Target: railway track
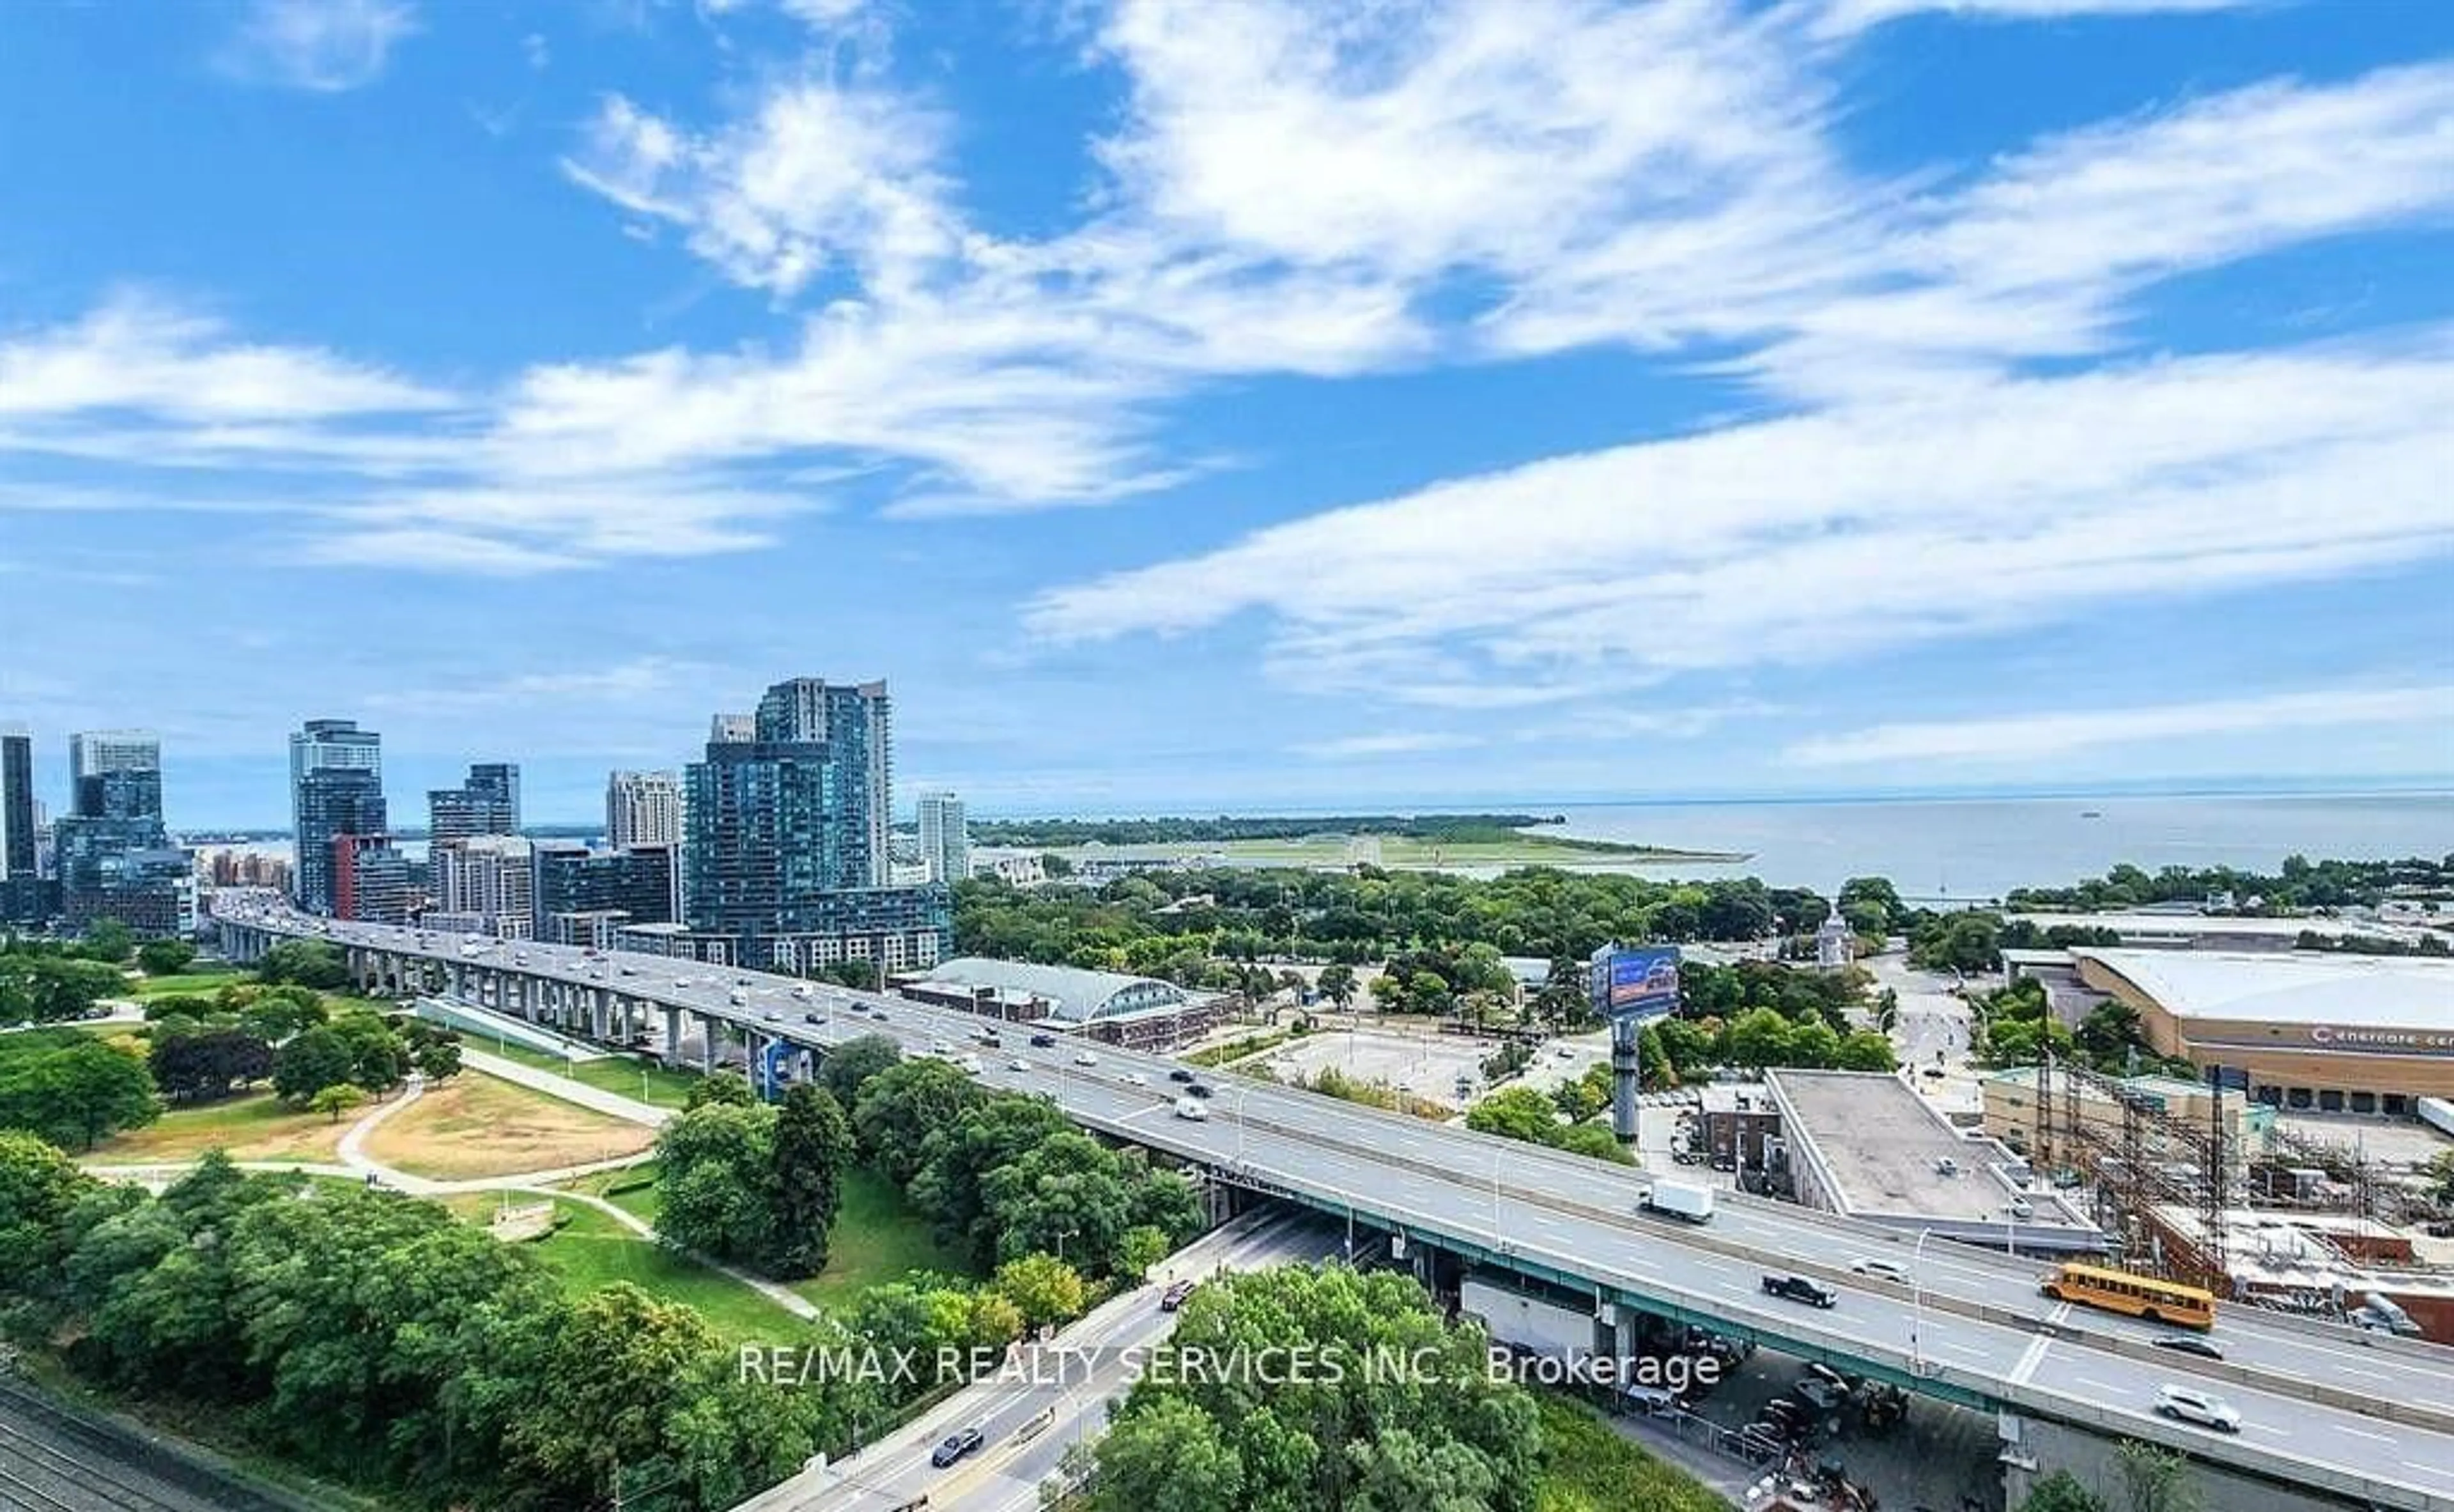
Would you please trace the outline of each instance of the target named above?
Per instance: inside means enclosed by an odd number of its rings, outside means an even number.
[[[302,1504],[271,1499],[121,1427],[65,1407],[10,1381],[0,1380],[0,1512],[289,1512]]]

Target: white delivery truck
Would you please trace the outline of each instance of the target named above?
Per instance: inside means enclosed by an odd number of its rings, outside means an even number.
[[[1567,1361],[1586,1359],[1595,1352],[1596,1321],[1591,1315],[1468,1277],[1460,1284],[1459,1312],[1480,1318],[1494,1341],[1539,1358]]]
[[[1639,1204],[1641,1211],[1673,1217],[1693,1223],[1709,1222],[1714,1210],[1715,1191],[1710,1185],[1658,1178]]]

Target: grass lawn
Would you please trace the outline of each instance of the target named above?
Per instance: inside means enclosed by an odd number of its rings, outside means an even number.
[[[1537,1512],[1726,1512],[1724,1501],[1684,1472],[1659,1460],[1618,1433],[1591,1408],[1553,1393],[1537,1391],[1543,1442],[1541,1470],[1536,1488]]]
[[[183,973],[145,978],[131,984],[126,995],[140,1000],[163,996],[188,994],[210,996],[225,986],[252,979],[252,973],[232,969],[229,970]]]
[[[957,1254],[937,1245],[926,1221],[886,1178],[862,1166],[847,1172],[841,1186],[841,1207],[830,1237],[830,1260],[823,1274],[791,1285],[798,1294],[826,1309],[848,1308],[855,1295],[868,1286],[896,1280],[915,1269],[962,1275],[970,1270]]]
[[[866,1287],[900,1280],[915,1270],[959,1275],[969,1272],[959,1255],[937,1246],[925,1220],[885,1178],[864,1167],[854,1167],[843,1179],[841,1209],[831,1234],[830,1262],[821,1276],[790,1284],[798,1294],[824,1308],[845,1308]],[[611,1189],[654,1174],[653,1165],[597,1174],[568,1183],[572,1190],[598,1195],[653,1224],[657,1220],[657,1195],[653,1183],[623,1192]]]
[[[652,1130],[474,1072],[466,1072],[428,1091],[412,1107],[378,1127],[366,1140],[366,1153],[376,1160],[415,1175],[443,1179],[511,1175],[615,1158],[643,1151],[654,1141]]]
[[[657,1170],[657,1162],[650,1161],[638,1166],[590,1175],[564,1184],[569,1190],[601,1197],[653,1225],[659,1216],[657,1196],[654,1185]]]
[[[493,1039],[472,1031],[463,1031],[463,1041],[470,1046],[536,1069],[561,1075],[587,1085],[662,1107],[681,1107],[699,1076],[696,1072],[668,1069],[648,1058],[626,1053],[610,1053],[601,1058],[573,1062],[551,1053]]]
[[[336,1145],[352,1119],[335,1122],[326,1114],[289,1111],[267,1090],[203,1105],[168,1108],[154,1124],[118,1134],[96,1146],[90,1158],[111,1163],[170,1162],[194,1159],[211,1148],[224,1148],[233,1159],[295,1159],[312,1163],[336,1160]]]
[[[796,1338],[801,1321],[754,1289],[718,1271],[669,1253],[585,1203],[558,1202],[571,1220],[546,1238],[533,1241],[536,1253],[558,1272],[573,1298],[616,1281],[630,1281],[661,1300],[685,1303],[697,1310],[727,1342],[786,1341]],[[493,1201],[488,1199],[474,1220],[483,1221]]]

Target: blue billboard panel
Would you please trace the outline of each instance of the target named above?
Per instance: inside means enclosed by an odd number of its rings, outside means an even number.
[[[1676,1011],[1680,1002],[1679,970],[1680,954],[1676,946],[1613,947],[1599,952],[1594,962],[1593,996],[1595,1012],[1609,1018],[1646,1018],[1665,1017]]]

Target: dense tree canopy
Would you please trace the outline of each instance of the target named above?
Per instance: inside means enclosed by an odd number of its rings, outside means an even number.
[[[0,1128],[24,1130],[60,1146],[88,1149],[111,1133],[153,1121],[161,1109],[146,1062],[116,1046],[71,1030],[33,1030],[0,1037]]]
[[[1307,1346],[1346,1368],[1150,1375],[1134,1387],[1099,1445],[1093,1504],[1102,1512],[1333,1512],[1430,1509],[1434,1512],[1529,1512],[1535,1505],[1542,1440],[1534,1401],[1522,1389],[1489,1377],[1479,1330],[1446,1327],[1422,1288],[1406,1276],[1333,1267],[1285,1269],[1223,1277],[1205,1285],[1186,1303],[1173,1343],[1222,1358],[1286,1360],[1290,1345]],[[1413,1361],[1410,1369],[1366,1371],[1366,1358]]]
[[[336,990],[349,983],[348,968],[339,952],[327,940],[287,939],[271,946],[257,964],[258,979],[267,984],[288,983],[319,990]]]

